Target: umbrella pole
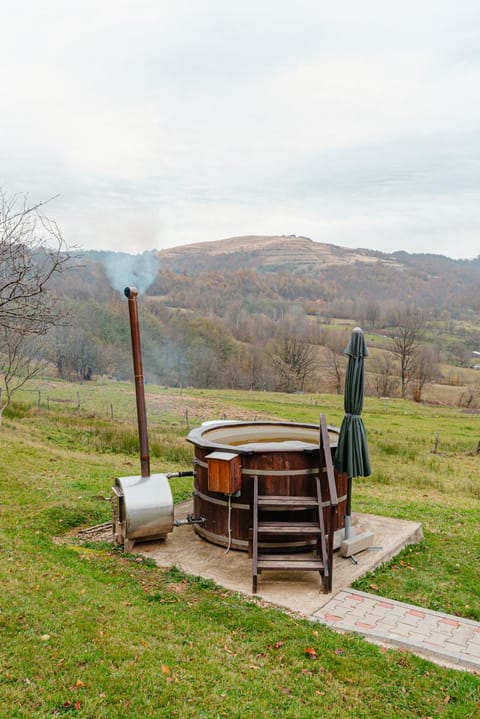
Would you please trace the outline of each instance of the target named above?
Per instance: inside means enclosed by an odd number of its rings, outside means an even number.
[[[349,540],[351,532],[351,509],[352,487],[352,478],[348,476],[347,493],[347,498],[345,519],[344,538]]]

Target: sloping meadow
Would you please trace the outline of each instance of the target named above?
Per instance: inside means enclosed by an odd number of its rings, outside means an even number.
[[[229,592],[202,579],[185,575],[174,568],[165,571],[133,555],[123,554],[109,542],[80,542],[77,529],[110,520],[110,505],[106,500],[115,476],[138,472],[137,445],[117,443],[116,434],[136,434],[130,399],[113,417],[107,417],[106,398],[120,406],[121,388],[98,386],[97,410],[66,406],[13,408],[0,433],[0,539],[1,623],[0,673],[1,717],[145,717],[299,717],[396,718],[400,717],[471,718],[478,716],[480,681],[475,675],[441,668],[408,654],[371,646],[358,637],[342,635]],[[404,403],[366,400],[364,418],[369,437],[373,476],[354,480],[353,509],[422,521],[425,539],[358,584],[368,591],[480,620],[478,581],[479,456],[474,452],[480,436],[479,417]],[[170,450],[152,456],[152,471],[176,471],[188,468],[192,453],[185,441],[188,425],[220,417],[270,417],[316,422],[322,410],[331,424],[339,424],[342,416],[341,397],[239,393],[179,392],[148,388],[147,403],[171,396],[170,409],[150,418],[152,442]],[[191,489],[189,477],[173,484],[176,500],[183,499]]]

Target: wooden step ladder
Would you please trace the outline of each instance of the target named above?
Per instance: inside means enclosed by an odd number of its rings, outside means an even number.
[[[334,522],[338,501],[326,419],[322,413],[320,420],[319,475],[312,477],[316,487],[316,496],[272,496],[259,494],[259,477],[253,476],[253,525],[250,532],[249,551],[252,561],[252,592],[256,594],[258,575],[264,570],[291,571],[318,571],[321,577],[325,594],[332,590],[332,573]],[[310,551],[295,552],[287,554],[259,552],[259,542],[275,541],[298,540],[310,546]],[[272,513],[295,509],[295,521],[271,521]]]

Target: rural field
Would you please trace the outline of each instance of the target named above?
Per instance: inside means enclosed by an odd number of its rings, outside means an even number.
[[[408,653],[373,646],[357,636],[341,635],[248,597],[233,594],[207,580],[185,575],[175,567],[165,571],[134,555],[124,554],[111,543],[81,540],[77,530],[110,520],[109,492],[115,476],[139,473],[134,389],[132,383],[106,382],[77,384],[38,379],[16,395],[16,402],[6,411],[0,433],[0,579],[1,583],[0,718],[82,717],[92,719],[160,717],[171,718],[263,717],[321,719],[474,719],[480,716],[480,678],[474,674],[442,668]],[[480,414],[396,399],[365,399],[363,415],[368,434],[373,475],[354,481],[353,510],[420,521],[426,538],[354,585],[363,590],[479,621],[480,511]],[[339,425],[344,414],[341,395],[288,394],[218,390],[175,390],[146,385],[152,472],[189,470],[193,451],[185,439],[189,429],[208,419],[271,418],[315,423],[323,411],[329,423]],[[187,498],[191,491],[191,478],[172,479],[175,502]]]

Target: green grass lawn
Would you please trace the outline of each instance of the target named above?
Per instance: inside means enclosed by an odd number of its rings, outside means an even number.
[[[134,398],[131,387],[114,383],[89,387],[91,403],[78,414],[73,403],[50,403],[50,410],[17,406],[5,419],[0,435],[0,717],[38,718],[72,716],[89,718],[144,717],[253,717],[462,719],[480,717],[480,680],[472,674],[444,669],[407,653],[381,649],[355,636],[346,636],[223,590],[210,582],[184,575],[175,568],[165,572],[106,543],[79,544],[74,529],[110,520],[110,505],[101,498],[109,493],[114,477],[140,471],[135,443]],[[363,413],[369,436],[373,477],[354,481],[354,510],[422,521],[425,540],[357,584],[368,591],[480,620],[478,567],[479,563],[480,457],[470,453],[480,438],[480,418],[451,410],[424,407],[396,400],[388,403],[367,399]],[[341,423],[342,397],[206,391],[181,392],[147,387],[153,472],[189,469],[193,449],[185,441],[187,427],[211,417],[275,417],[316,423],[322,410],[331,424]],[[176,500],[184,499],[191,487],[189,478],[172,482]],[[83,389],[56,383],[57,398],[74,394]],[[106,410],[111,402],[115,408],[114,422]],[[314,648],[318,659],[311,659],[305,649]],[[431,453],[439,433],[438,452]]]

